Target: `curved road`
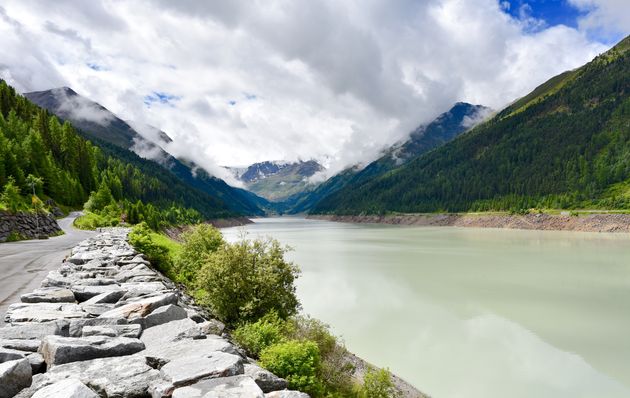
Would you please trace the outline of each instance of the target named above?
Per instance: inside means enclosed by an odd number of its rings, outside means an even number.
[[[95,234],[95,231],[85,231],[76,229],[72,226],[73,220],[79,216],[80,212],[72,212],[68,217],[58,220],[58,224],[65,231],[64,235],[44,240],[31,240],[7,243],[0,243],[0,324],[3,323],[4,313],[10,304],[18,302],[20,295],[38,288],[41,281],[50,271],[58,268],[62,260],[77,243]]]

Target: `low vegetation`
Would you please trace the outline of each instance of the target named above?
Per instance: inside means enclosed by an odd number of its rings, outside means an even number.
[[[209,225],[201,224],[193,227],[181,236],[180,244],[153,230],[144,222],[134,227],[129,236],[130,243],[148,256],[154,266],[172,279],[184,285],[198,302],[207,308],[230,328],[234,340],[263,366],[289,382],[289,387],[309,393],[313,397],[336,397],[381,398],[398,396],[388,370],[371,370],[366,373],[361,384],[353,377],[355,369],[342,342],[330,333],[328,326],[318,320],[299,314],[300,305],[295,293],[295,281],[299,274],[298,267],[284,258],[287,248],[270,239],[243,240],[233,243],[226,242],[218,230]]]

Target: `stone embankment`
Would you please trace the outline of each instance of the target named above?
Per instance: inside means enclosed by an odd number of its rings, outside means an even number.
[[[57,223],[55,218],[52,214],[34,213],[23,213],[21,212],[14,214],[6,212],[0,212],[0,242],[4,242],[13,234],[14,238],[25,239],[35,239],[41,236],[54,236],[61,233],[61,229]]]
[[[423,226],[447,226],[481,228],[497,228],[535,230],[547,230],[593,232],[613,232],[630,233],[630,214],[582,214],[578,216],[566,215],[536,214],[519,215],[485,214],[410,214],[408,215],[360,215],[356,216],[332,215],[313,215],[308,218],[341,222],[362,223],[374,223],[398,225]]]
[[[259,367],[227,339],[220,322],[212,319],[176,288],[175,284],[151,268],[149,262],[126,242],[126,229],[111,229],[79,244],[58,270],[50,272],[38,289],[21,297],[21,302],[10,306],[4,319],[9,325],[0,329],[0,398],[16,397],[20,398],[103,397],[129,398],[150,397],[234,397],[305,398],[309,395],[287,389],[286,381]]]

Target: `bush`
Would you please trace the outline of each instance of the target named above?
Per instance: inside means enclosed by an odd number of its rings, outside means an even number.
[[[391,378],[390,372],[386,369],[381,369],[377,370],[369,368],[364,376],[364,382],[362,387],[360,396],[364,398],[392,398],[401,396],[400,392],[395,387]]]
[[[208,224],[200,224],[191,228],[182,234],[181,238],[183,242],[181,252],[175,263],[175,270],[178,280],[186,283],[190,283],[194,281],[207,255],[216,252],[224,242],[221,234],[219,230]]]
[[[343,396],[349,396],[353,388],[353,381],[354,365],[348,361],[348,353],[344,346],[335,336],[330,333],[329,326],[319,320],[306,316],[296,316],[289,320],[290,325],[287,329],[289,334],[289,338],[302,341],[311,341],[317,344],[320,352],[321,361],[321,365],[318,376],[326,388],[327,392],[334,392],[339,393]]]
[[[253,357],[258,357],[261,351],[270,346],[281,342],[286,339],[287,331],[289,324],[285,321],[279,318],[276,312],[272,311],[254,323],[247,323],[240,326],[232,333],[233,339]]]
[[[320,396],[323,391],[323,387],[317,377],[320,365],[320,356],[319,349],[315,343],[310,341],[304,341],[302,342],[293,340],[270,346],[262,351],[260,357],[260,364],[273,373],[286,379],[290,389],[296,389],[307,393],[313,396]]]
[[[294,282],[299,274],[299,269],[292,263],[285,261],[284,254],[287,250],[274,240],[244,240],[233,244],[227,243],[221,245],[217,251],[207,256],[196,278],[196,286],[201,293],[196,296],[203,304],[208,306],[216,316],[229,325],[233,325],[243,322],[254,322],[273,310],[283,319],[296,313],[299,307],[299,302],[296,296]]]
[[[0,196],[0,200],[2,203],[4,208],[14,213],[22,210],[26,210],[28,207],[25,203],[24,199],[20,195],[20,188],[16,185],[13,177],[9,177],[6,183]]]
[[[153,266],[168,276],[172,275],[172,262],[168,247],[155,241],[152,235],[154,233],[145,222],[137,224],[128,235],[129,242],[139,251],[145,254],[149,259]]]

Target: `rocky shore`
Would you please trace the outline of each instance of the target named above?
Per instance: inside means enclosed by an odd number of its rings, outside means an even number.
[[[126,242],[126,229],[111,229],[79,244],[57,270],[50,272],[38,289],[21,297],[21,302],[10,306],[4,318],[8,325],[0,329],[0,398],[16,397],[20,398],[103,397],[131,398],[148,397],[265,397],[304,398],[309,396],[300,392],[286,390],[286,381],[259,367],[227,339],[223,331],[224,326],[199,308],[169,280],[151,268],[147,260]]]
[[[479,214],[410,214],[408,215],[363,215],[355,216],[333,215],[312,215],[307,218],[341,222],[360,223],[374,223],[398,225],[423,226],[446,226],[480,228],[499,228],[533,230],[546,230],[596,232],[607,232],[630,233],[630,214],[595,214],[567,215],[533,214],[521,215]]]

